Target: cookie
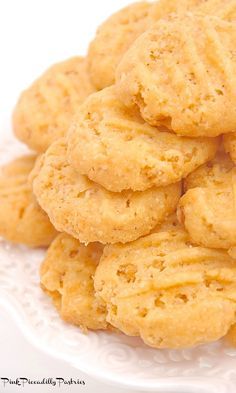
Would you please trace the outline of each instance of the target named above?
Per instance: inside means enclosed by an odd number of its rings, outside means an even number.
[[[177,228],[164,230],[141,238],[134,242],[124,245],[106,246],[98,267],[95,273],[94,283],[96,294],[107,304],[107,321],[129,336],[140,336],[146,344],[156,348],[180,348],[189,347],[217,340],[225,335],[235,321],[236,269],[235,260],[229,257],[226,251],[209,249],[192,245],[185,230]]]
[[[0,236],[14,243],[21,243],[31,247],[48,246],[57,234],[56,231],[50,222],[47,215],[40,207],[36,201],[32,193],[32,189],[28,181],[28,177],[31,170],[33,169],[36,157],[32,155],[23,156],[2,167],[0,171]]]
[[[26,90],[22,93],[17,104],[13,114],[13,126],[15,134],[18,138],[32,149],[38,152],[44,152],[51,143],[66,134],[69,125],[74,114],[78,107],[88,95],[96,90],[92,85],[86,67],[86,63],[83,57],[75,57],[54,65],[50,68]]]
[[[225,21],[217,17],[188,13],[180,17],[174,14],[167,18],[159,21],[139,37],[123,57],[117,69],[116,78],[117,91],[121,100],[129,107],[138,106],[144,119],[153,126],[163,125],[179,135],[194,137],[204,136],[213,137],[226,133],[234,131],[236,126],[236,110],[234,104],[236,97],[235,85],[236,81],[236,60],[234,46],[236,35],[236,23]]]
[[[162,222],[168,215],[175,211],[181,192],[181,184],[177,183],[166,187],[152,188],[144,192],[134,192],[128,191],[120,193],[113,193],[75,171],[68,163],[66,159],[66,141],[62,139],[54,143],[43,156],[35,174],[33,182],[33,189],[39,203],[49,216],[52,222],[59,231],[67,233],[85,243],[97,241],[104,243],[128,242],[150,232],[157,224]]]
[[[115,95],[114,87],[109,87],[88,97],[79,109],[68,134],[68,160],[78,172],[89,177],[89,179],[98,183],[108,190],[115,192],[131,189],[135,191],[143,191],[149,188],[169,185],[180,180],[202,164],[214,157],[218,144],[218,140],[214,138],[195,138],[180,137],[164,128],[154,128],[145,123],[136,110],[128,110]]]
[[[228,156],[222,154],[217,156],[215,160],[201,167],[191,174],[185,183],[186,194],[181,198],[178,209],[178,214],[181,221],[183,223],[193,242],[207,247],[227,249],[236,246],[236,211],[235,206],[236,184],[236,169]]]
[[[225,135],[224,135],[223,139],[224,143],[224,147],[226,152],[229,153],[230,156],[234,163],[236,164],[236,133],[230,133]]]
[[[106,320],[106,307],[95,297],[93,279],[94,274],[102,253],[103,247],[98,243],[94,243],[87,246],[83,245],[77,240],[66,234],[59,234],[49,248],[40,270],[41,286],[52,299],[62,318],[68,322],[79,326],[85,330],[88,329],[105,329],[109,326]]]

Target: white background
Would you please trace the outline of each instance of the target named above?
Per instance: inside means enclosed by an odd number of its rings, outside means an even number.
[[[92,38],[98,25],[113,12],[129,3],[127,0],[6,0],[0,0],[0,133],[10,131],[10,116],[20,91],[26,87],[51,64],[71,56],[85,54],[89,42]],[[111,393],[121,393],[126,391],[120,389],[107,386],[100,382],[95,381],[60,361],[53,359],[33,348],[26,340],[6,311],[0,309],[0,376],[4,376],[14,378],[18,376],[26,376],[32,379],[37,378],[62,376],[66,378],[72,377],[86,380],[86,387],[74,387],[60,388],[62,392]],[[43,387],[30,387],[22,389],[12,386],[4,389],[0,383],[0,392],[8,393],[21,391],[26,393],[41,392],[55,392],[59,389]]]

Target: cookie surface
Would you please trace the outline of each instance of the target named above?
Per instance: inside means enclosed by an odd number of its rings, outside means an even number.
[[[153,188],[143,192],[134,192],[128,191],[120,193],[112,193],[75,171],[68,163],[66,159],[66,141],[63,139],[53,143],[42,158],[33,182],[33,189],[40,205],[46,211],[54,225],[59,231],[68,233],[82,242],[87,243],[98,241],[102,243],[111,243],[131,241],[151,231],[157,224],[162,222],[168,215],[175,211],[181,192],[181,184],[177,183],[166,187]]]
[[[186,193],[180,200],[178,211],[179,217],[189,234],[193,242],[205,246],[215,248],[222,248],[227,249],[236,246],[236,211],[235,206],[236,184],[236,170],[232,162],[227,155],[222,154],[216,155],[216,159],[209,163],[204,165],[191,174],[186,180],[185,185]]]
[[[88,53],[88,67],[92,81],[99,90],[111,85],[114,83],[115,71],[118,64],[123,55],[137,37],[148,28],[150,19],[149,13],[151,8],[151,4],[147,2],[139,2],[130,5],[117,12],[110,17],[101,25],[97,31],[95,39],[91,42]]]
[[[107,320],[126,334],[133,336],[141,336],[145,343],[156,348],[178,348],[189,347],[216,340],[225,335],[235,320],[236,272],[235,260],[229,257],[226,251],[212,250],[192,245],[186,232],[178,228],[163,230],[126,245],[106,246],[95,275],[94,282],[96,294],[107,304]]]
[[[165,186],[180,180],[206,161],[210,160],[215,154],[218,144],[218,140],[214,138],[192,138],[180,137],[164,128],[154,128],[145,123],[137,111],[127,109],[116,96],[114,87],[109,87],[90,96],[80,107],[68,134],[68,159],[72,166],[80,173],[87,176],[92,180],[100,184],[108,190],[116,192],[129,189],[136,191],[142,191],[155,186]]]
[[[187,11],[198,12],[211,15],[215,15],[230,21],[236,20],[236,9],[235,0],[227,0],[222,3],[222,0],[159,0],[153,3],[141,2],[132,4],[122,9],[107,19],[99,28],[93,41],[91,42],[88,53],[88,67],[94,84],[98,90],[102,89],[113,84],[115,80],[115,72],[118,65],[124,54],[138,37],[160,19],[165,18],[172,13],[182,14]]]
[[[28,155],[30,156],[23,156],[6,165],[0,169],[0,236],[1,236],[14,243],[21,243],[33,247],[48,246],[56,235],[56,231],[50,222],[47,215],[40,207],[33,196],[32,189],[28,181],[28,177],[35,164],[36,156]]]
[[[15,134],[21,141],[37,152],[44,152],[51,143],[66,134],[69,125],[74,114],[78,107],[88,95],[96,90],[92,85],[86,67],[86,63],[83,57],[75,57],[54,65],[50,68],[26,90],[22,93],[17,104],[13,114],[13,126]]]
[[[106,329],[108,325],[106,321],[106,308],[95,298],[93,279],[94,274],[102,253],[103,247],[98,243],[94,243],[87,246],[83,245],[77,240],[66,234],[59,234],[48,249],[46,257],[41,266],[40,273],[41,283],[42,287],[52,299],[62,318],[68,322],[79,326],[84,329]]]
[[[228,343],[232,346],[236,347],[236,325],[233,325],[229,331],[225,338],[227,339],[225,340],[229,342]]]
[[[159,21],[138,38],[122,59],[117,69],[116,79],[117,91],[122,101],[129,107],[138,106],[144,119],[152,125],[163,125],[180,135],[193,137],[200,136],[212,137],[234,131],[236,124],[236,110],[234,104],[236,97],[236,92],[234,88],[236,81],[236,59],[234,49],[234,42],[236,38],[236,23],[225,21],[217,17],[188,13],[180,17],[174,14],[167,18]]]
[[[234,163],[236,163],[236,133],[230,133],[223,136],[224,143],[224,147],[226,152],[229,153],[230,156]]]

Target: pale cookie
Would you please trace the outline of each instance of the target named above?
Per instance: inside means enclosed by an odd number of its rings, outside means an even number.
[[[166,187],[153,188],[143,192],[134,192],[128,191],[120,193],[112,193],[101,186],[91,181],[85,176],[79,174],[69,165],[66,159],[66,141],[62,139],[53,144],[43,156],[35,174],[33,185],[34,192],[42,208],[46,211],[54,225],[59,231],[66,232],[84,243],[97,241],[104,243],[128,242],[150,232],[157,224],[162,222],[168,215],[175,211],[181,192],[181,184],[177,183]]]
[[[48,246],[56,235],[56,231],[50,222],[47,215],[39,206],[32,193],[32,189],[28,181],[28,177],[31,170],[33,169],[36,157],[37,156],[24,156],[13,161],[0,169],[0,235],[11,242],[24,244],[31,247]]]
[[[214,157],[218,146],[218,140],[214,138],[192,138],[180,137],[164,128],[154,128],[145,123],[136,110],[128,110],[116,97],[114,87],[109,87],[90,96],[81,106],[73,122],[68,135],[68,160],[79,173],[88,176],[92,180],[100,184],[108,190],[115,192],[130,189],[137,191],[143,191],[154,186],[165,186],[180,180],[202,164]]]
[[[109,326],[106,320],[106,309],[102,303],[95,297],[93,279],[94,274],[99,261],[102,254],[103,246],[98,243],[94,243],[87,246],[83,245],[77,240],[66,234],[59,234],[48,249],[45,259],[40,270],[41,285],[46,292],[52,299],[60,314],[63,319],[68,322],[79,326],[84,329],[105,329]]]
[[[78,107],[88,95],[96,90],[92,85],[86,69],[86,61],[81,57],[75,57],[54,65],[50,68],[26,90],[21,95],[14,111],[13,118],[13,126],[15,134],[21,141],[25,143],[31,148],[39,152],[44,152],[52,142],[65,135],[72,118]]]
[[[163,125],[180,135],[193,137],[200,136],[212,137],[235,130],[236,124],[236,109],[234,104],[236,99],[236,60],[234,43],[236,39],[236,24],[224,21],[217,17],[188,14],[181,17],[174,15],[158,22],[150,29],[139,37],[124,56],[117,69],[117,91],[122,101],[129,107],[138,106],[144,119],[152,125]]]
[[[236,169],[231,161],[228,157],[221,154],[217,156],[214,161],[203,166],[191,174],[185,183],[186,193],[180,200],[178,211],[179,218],[184,225],[190,236],[192,241],[196,243],[207,247],[228,249],[228,248],[236,246]]]
[[[147,236],[127,245],[106,246],[99,265],[95,274],[94,283],[97,294],[107,305],[107,321],[128,335],[135,336],[141,336],[145,343],[156,348],[178,348],[189,347],[208,342],[217,340],[225,335],[235,320],[236,278],[236,262],[224,251],[212,250],[195,246],[190,243],[187,233],[179,228],[165,231],[161,230],[155,234]]]
[[[224,139],[224,147],[226,152],[229,153],[230,156],[234,163],[236,164],[236,132],[232,133],[231,133],[224,135],[223,141]]]

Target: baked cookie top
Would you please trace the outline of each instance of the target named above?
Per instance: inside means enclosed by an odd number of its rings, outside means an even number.
[[[142,191],[155,186],[165,186],[180,180],[206,161],[210,160],[215,155],[219,141],[214,138],[190,138],[178,136],[163,127],[151,127],[142,119],[138,111],[134,109],[128,109],[116,96],[114,87],[109,87],[88,97],[78,110],[68,134],[68,150],[67,157],[72,166],[80,173],[87,176],[92,180],[100,184],[110,191],[117,192],[129,189],[136,191]]]
[[[168,18],[159,21],[139,37],[123,57],[117,69],[116,80],[117,91],[121,100],[129,107],[138,106],[144,119],[152,125],[163,125],[180,135],[193,137],[202,136],[214,137],[221,134],[234,131],[236,124],[236,110],[234,104],[236,97],[235,85],[236,81],[236,59],[234,45],[236,38],[236,25],[232,22],[228,22],[213,16],[195,15],[190,12],[181,16],[173,14]]]
[[[236,272],[236,265],[234,260],[228,256],[227,252],[220,250],[218,251],[196,246],[191,243],[186,232],[180,228],[162,230],[125,245],[106,246],[100,262],[95,274],[94,283],[97,294],[107,305],[107,320],[113,325],[128,335],[135,336],[141,336],[145,343],[156,348],[178,348],[189,347],[216,340],[225,335],[235,320]]]
[[[87,246],[83,245],[77,240],[63,233],[57,236],[49,248],[45,258],[41,266],[40,273],[41,284],[46,293],[53,299],[54,303],[63,319],[68,322],[79,326],[84,329],[105,329],[109,326],[106,320],[106,307],[95,297],[93,279],[94,274],[102,253],[103,247],[98,243],[92,243]]]
[[[91,76],[92,81],[97,88],[99,90],[114,84],[115,78],[115,72],[118,65],[124,54],[138,37],[160,19],[168,17],[172,13],[182,14],[188,11],[218,16],[226,20],[231,21],[235,20],[236,16],[236,9],[235,0],[225,0],[223,3],[222,0],[160,0],[152,3],[144,2],[140,2],[132,4],[120,10],[108,18],[98,29],[95,37],[89,46],[88,55],[88,66]]]
[[[23,156],[14,160],[0,169],[0,235],[10,241],[16,243],[22,243],[31,247],[48,246],[56,235],[56,231],[50,222],[48,217],[46,214],[40,207],[33,196],[32,189],[28,181],[29,175],[35,164],[36,156],[32,155]]]
[[[86,61],[81,57],[75,57],[56,64],[51,67],[25,91],[21,95],[14,111],[13,116],[13,126],[15,134],[21,141],[37,152],[44,152],[52,142],[65,135],[72,118],[78,107],[88,95],[96,90],[92,85],[86,67]]]
[[[236,173],[234,165],[227,155],[221,154],[217,155],[215,159],[211,162],[202,166],[194,172],[186,179],[185,184],[186,194],[181,198],[178,209],[178,214],[181,221],[184,225],[190,236],[193,242],[204,246],[216,248],[222,248],[227,249],[236,246],[236,211],[235,206],[236,184]]]
[[[181,184],[177,183],[166,187],[152,188],[144,192],[136,192],[128,191],[120,193],[112,193],[75,171],[66,159],[66,141],[62,139],[54,143],[43,156],[37,168],[33,182],[33,189],[40,205],[46,211],[56,228],[69,234],[85,243],[97,241],[104,243],[128,242],[150,232],[157,224],[162,222],[168,215],[175,211],[181,192]]]

